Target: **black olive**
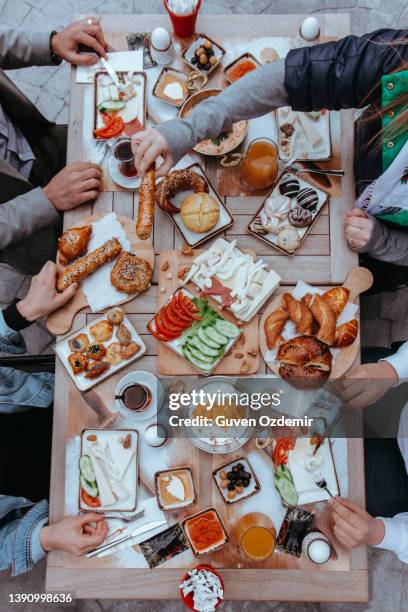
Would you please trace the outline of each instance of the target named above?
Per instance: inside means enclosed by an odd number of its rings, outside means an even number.
[[[230,472],[227,472],[227,479],[230,480],[231,480],[232,474],[233,474],[232,471],[228,471]]]
[[[243,471],[244,469],[244,465],[242,463],[238,463],[237,466],[236,466],[239,471]]]
[[[232,472],[237,472],[239,471],[239,467],[240,466],[236,465],[232,467]]]
[[[197,62],[197,58],[194,54],[194,56],[192,56],[191,61],[192,64],[196,64]]]
[[[235,482],[236,485],[238,486],[242,486],[243,482],[243,480],[241,479],[237,479]]]
[[[227,487],[229,491],[231,491],[235,490],[235,484],[230,482],[228,485],[228,487]]]
[[[250,481],[247,479],[243,481],[243,487],[246,488],[249,486]]]
[[[210,57],[214,55],[214,51],[211,47],[211,49],[206,49],[206,53],[208,57]]]
[[[203,65],[202,68],[207,71],[209,70],[211,66],[210,63],[207,63]]]

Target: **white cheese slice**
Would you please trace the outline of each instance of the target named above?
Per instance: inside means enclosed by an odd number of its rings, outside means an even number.
[[[107,443],[109,448],[110,456],[114,464],[115,470],[119,479],[123,478],[129,466],[135,455],[135,444],[133,439],[130,447],[125,449],[123,446],[122,441],[124,434],[119,434],[118,434],[109,438]]]
[[[136,94],[135,96],[126,101],[125,107],[118,112],[119,116],[123,119],[124,123],[128,123],[134,120],[139,117],[139,111],[141,106],[139,100],[139,98]]]
[[[298,116],[299,121],[305,133],[307,139],[312,146],[312,147],[316,147],[318,143],[322,140],[322,136],[312,121],[307,118],[303,113],[299,113]]]
[[[171,474],[170,481],[166,486],[167,492],[175,498],[181,501],[185,501],[185,488],[182,480],[177,476]]]
[[[102,506],[107,506],[112,505],[117,501],[114,495],[107,477],[104,470],[102,466],[102,461],[98,458],[97,458],[91,445],[89,445],[90,455],[91,460],[94,470],[99,491],[99,497]]]
[[[183,95],[184,95],[183,89],[180,83],[178,82],[172,82],[167,84],[164,88],[163,92],[165,96],[174,100],[178,100],[183,99]]]

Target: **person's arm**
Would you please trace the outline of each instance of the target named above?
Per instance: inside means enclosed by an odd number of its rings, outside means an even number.
[[[14,69],[32,66],[42,66],[54,64],[50,47],[50,31],[41,31],[21,30],[9,28],[2,26],[0,29],[0,67],[4,69]]]
[[[204,139],[217,136],[222,132],[231,129],[233,123],[240,120],[261,116],[277,108],[288,104],[288,99],[284,85],[285,65],[284,60],[279,60],[255,70],[231,85],[216,97],[209,98],[196,107],[186,119],[175,119],[160,124],[156,129],[167,140],[174,164],[190,149],[198,142]]]
[[[398,384],[408,381],[408,342],[403,343],[397,351],[397,352],[390,356],[382,360],[387,362],[393,367],[396,372],[398,376]]]
[[[377,517],[377,520],[381,520],[384,525],[385,530],[383,540],[374,546],[394,552],[401,561],[408,564],[408,512],[399,514],[391,518]]]

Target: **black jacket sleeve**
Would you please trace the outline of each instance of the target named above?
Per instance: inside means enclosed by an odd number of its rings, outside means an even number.
[[[408,62],[408,30],[382,29],[360,37],[348,36],[340,40],[291,50],[286,57],[285,70],[285,86],[292,108],[301,111],[318,110],[324,108],[331,110],[363,107],[374,102],[379,94],[380,80],[382,76],[400,67],[404,62]]]

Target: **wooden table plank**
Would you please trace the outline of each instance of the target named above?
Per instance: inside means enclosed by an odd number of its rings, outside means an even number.
[[[332,199],[329,212],[323,211],[297,258],[283,256],[246,233],[246,224],[262,203],[263,197],[230,197],[225,200],[235,219],[235,225],[226,236],[239,238],[239,245],[254,246],[258,252],[283,277],[283,284],[278,290],[279,294],[300,279],[322,286],[342,282],[348,270],[356,263],[357,259],[340,238],[342,215],[353,205],[352,148],[353,143],[351,113],[342,114],[341,160],[346,173],[342,197]],[[289,569],[263,570],[227,569],[222,571],[226,584],[226,598],[231,600],[342,601],[368,601],[368,587],[366,549],[362,547],[350,553],[351,572],[310,571]],[[156,598],[173,599],[178,597],[179,570],[94,569],[89,571],[64,567],[63,555],[57,551],[47,555],[47,590],[72,591],[81,598]],[[199,15],[198,28],[217,39],[248,37],[248,17],[257,36],[295,36],[305,15],[239,15],[219,16]],[[53,440],[50,510],[51,522],[60,519],[64,514],[65,453],[61,451],[67,439],[67,416],[68,397],[74,386],[61,364],[57,360]],[[146,354],[137,364],[137,368],[155,372],[157,363],[157,343],[146,331],[146,324],[157,308],[157,286],[153,286],[140,297],[124,305],[124,309],[148,346]],[[125,33],[132,31],[151,30],[159,25],[169,26],[168,17],[164,15],[136,15],[102,16],[102,25],[109,40],[118,48],[125,48]],[[104,192],[94,203],[66,213],[64,219],[65,228],[71,226],[92,212],[115,212],[128,216],[137,214],[137,196],[126,192]],[[68,143],[68,161],[83,159],[82,144],[83,86],[76,86],[74,71],[71,80],[71,110]],[[349,454],[353,459],[353,468],[349,475],[349,496],[360,503],[364,503],[364,468],[362,439],[349,440]],[[156,253],[182,245],[182,241],[162,211],[157,209],[154,233],[154,244]],[[341,37],[350,32],[349,15],[319,14],[322,37]],[[74,320],[74,330],[96,317],[85,308]],[[105,384],[101,383],[95,390],[103,396]],[[266,367],[262,360],[258,374],[266,374]]]

